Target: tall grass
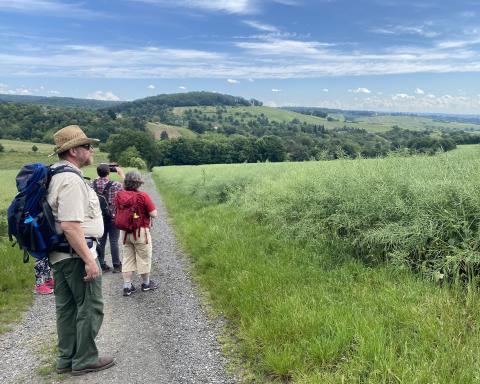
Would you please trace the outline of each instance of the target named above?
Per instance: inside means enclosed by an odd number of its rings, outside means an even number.
[[[455,212],[467,212],[469,205],[462,205],[478,181],[473,172],[478,159],[476,146],[455,153],[434,158],[391,159],[291,164],[263,164],[193,167],[171,167],[155,169],[154,174],[184,246],[193,259],[197,277],[217,308],[229,319],[239,341],[239,349],[260,381],[290,381],[302,383],[479,383],[480,321],[478,296],[456,287],[435,285],[401,265],[411,266],[413,256],[399,257],[400,247],[423,239],[421,232],[413,240],[406,229],[408,242],[397,232],[384,231],[388,243],[373,230],[380,230],[380,223],[399,222],[413,229],[413,219],[418,227],[440,235],[447,224],[436,225],[433,232],[424,224],[443,217],[430,214],[432,203],[445,208],[451,221]],[[443,188],[447,188],[462,198],[451,203]],[[401,220],[406,213],[409,219]]]
[[[0,242],[0,334],[8,330],[13,322],[19,320],[19,315],[28,308],[32,301],[32,290],[34,286],[34,276],[33,263],[24,264],[22,261],[23,253],[17,248],[13,248],[5,242]]]
[[[350,245],[355,256],[369,263],[390,262],[411,267],[436,279],[472,273],[480,259],[479,255],[480,183],[480,147],[468,146],[458,151],[433,157],[394,157],[383,159],[344,160],[332,162],[265,164],[245,164],[226,166],[168,168],[162,170],[163,180],[185,194],[189,194],[209,203],[225,202],[234,207],[239,207],[251,217],[273,230],[280,236],[304,241],[313,246],[319,241],[334,238],[342,239]]]

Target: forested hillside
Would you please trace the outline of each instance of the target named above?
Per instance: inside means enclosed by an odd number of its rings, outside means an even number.
[[[67,97],[48,97],[40,96],[18,95],[0,94],[0,102],[8,102],[28,104],[47,105],[57,107],[76,108],[99,109],[111,107],[123,103],[119,101],[109,101],[90,99],[83,99]]]
[[[229,95],[211,92],[205,92],[195,92],[171,94],[164,94],[141,99],[131,102],[122,104],[115,106],[112,110],[118,113],[139,117],[153,121],[170,122],[173,117],[171,113],[173,107],[192,106],[240,106],[261,105],[262,103],[256,99],[247,100],[241,97],[237,97]]]
[[[4,102],[6,103],[0,103],[0,138],[16,140],[22,140],[51,143],[53,134],[57,130],[69,124],[78,124],[91,136],[99,138],[102,142],[106,142],[111,134],[118,131],[123,128],[127,128],[139,130],[144,130],[144,122],[136,118],[127,117],[120,119],[116,119],[116,115],[106,110],[94,110],[83,108],[65,108],[42,105]]]
[[[419,125],[411,129],[404,129],[383,116],[382,129],[367,129],[370,123],[374,128],[378,122],[370,112],[361,113],[363,126],[356,122],[342,123],[340,111],[303,109],[301,113],[262,106],[260,101],[209,92],[192,92],[167,95],[160,95],[101,109],[60,107],[40,104],[24,103],[0,102],[0,138],[52,143],[53,132],[68,124],[78,124],[91,136],[101,139],[103,149],[109,150],[112,160],[122,161],[129,166],[129,158],[144,161],[149,166],[162,165],[228,163],[270,161],[295,161],[384,156],[393,151],[408,155],[414,153],[432,154],[440,150],[448,151],[460,144],[480,143],[480,135],[465,132],[465,129],[445,129]],[[409,121],[412,126],[420,123],[412,117]],[[162,132],[152,130],[152,126],[163,127]]]

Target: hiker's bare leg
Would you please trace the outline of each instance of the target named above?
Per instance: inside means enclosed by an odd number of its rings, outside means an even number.
[[[132,278],[132,274],[133,272],[129,271],[131,272],[122,272],[122,275],[124,283],[131,283]]]

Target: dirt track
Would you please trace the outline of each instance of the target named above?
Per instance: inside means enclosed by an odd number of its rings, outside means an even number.
[[[130,297],[122,297],[122,275],[107,273],[103,277],[105,316],[97,344],[101,353],[115,356],[117,365],[111,369],[78,377],[66,375],[60,382],[107,383],[223,383],[232,383],[236,381],[225,374],[225,362],[216,339],[220,326],[209,321],[202,307],[194,286],[189,278],[183,256],[178,249],[175,237],[167,219],[166,212],[149,176],[143,189],[151,195],[159,211],[159,218],[155,220],[152,232],[154,256],[152,278],[159,283],[159,289],[153,292],[138,292]],[[39,383],[46,380],[37,375],[39,349],[46,345],[53,345],[55,338],[55,318],[53,296],[36,297],[33,307],[25,316],[24,320],[10,332],[0,337],[0,383]],[[54,373],[46,382],[58,382]],[[136,286],[141,282],[137,279]]]

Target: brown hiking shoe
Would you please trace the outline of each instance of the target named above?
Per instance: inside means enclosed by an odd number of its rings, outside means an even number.
[[[56,372],[59,374],[63,374],[71,372],[72,370],[71,365],[70,367],[60,368],[56,368]]]
[[[79,370],[72,370],[72,375],[77,376],[86,374],[91,372],[95,372],[110,368],[111,367],[115,364],[114,359],[111,357],[106,356],[104,357],[100,357],[96,363]]]

